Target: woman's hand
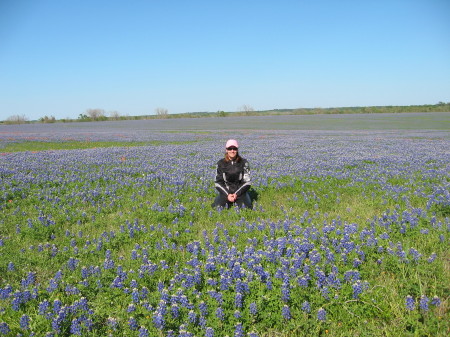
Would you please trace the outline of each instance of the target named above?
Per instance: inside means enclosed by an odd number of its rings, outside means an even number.
[[[235,202],[236,198],[237,200],[237,195],[235,194],[228,194],[228,201],[231,202]]]

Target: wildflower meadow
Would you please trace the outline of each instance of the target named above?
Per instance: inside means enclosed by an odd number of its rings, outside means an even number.
[[[235,118],[230,126],[227,118],[198,119],[196,128],[187,129],[183,119],[39,125],[0,126],[0,336],[276,336],[445,336],[449,334],[450,259],[449,248],[450,214],[450,138],[447,115],[439,115],[447,121],[440,130],[426,127],[426,121],[419,127],[391,129],[385,124],[379,128],[361,129],[359,124],[337,130],[331,120],[310,130],[291,123],[283,123],[283,116],[274,116],[264,128],[255,128],[254,118]],[[227,138],[238,138],[241,155],[249,161],[251,170],[253,209],[213,209],[215,164],[223,155]],[[348,123],[363,117],[350,116]]]

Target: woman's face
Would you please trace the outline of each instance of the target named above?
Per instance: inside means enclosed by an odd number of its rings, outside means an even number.
[[[236,147],[232,146],[231,146],[226,149],[228,156],[230,159],[234,159],[236,156],[238,152],[238,149]]]

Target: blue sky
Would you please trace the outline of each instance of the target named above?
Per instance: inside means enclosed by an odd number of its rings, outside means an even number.
[[[169,113],[205,111],[235,111],[246,105],[258,110],[309,107],[324,107],[433,104],[450,101],[450,0],[304,1],[166,0],[131,1],[1,0],[0,5],[0,121],[14,115],[22,115],[31,120],[46,116],[76,118],[88,109],[98,108],[129,116],[153,114],[158,107],[168,109]]]

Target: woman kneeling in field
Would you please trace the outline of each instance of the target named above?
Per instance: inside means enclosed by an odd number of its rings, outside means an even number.
[[[237,140],[231,139],[226,142],[225,150],[225,157],[217,162],[217,168],[215,180],[215,187],[218,192],[213,205],[215,207],[229,207],[235,204],[240,207],[252,208],[252,203],[248,191],[251,185],[250,172],[248,161],[240,156],[238,150],[239,146]]]

